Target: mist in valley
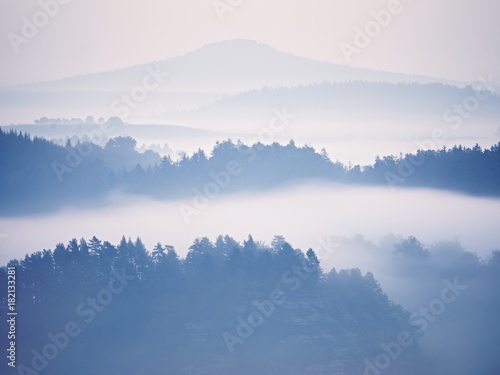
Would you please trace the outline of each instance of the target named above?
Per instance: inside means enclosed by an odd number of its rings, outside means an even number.
[[[283,186],[265,192],[257,191],[220,195],[208,200],[206,207],[196,206],[197,194],[194,190],[191,196],[175,200],[156,200],[134,195],[115,193],[91,208],[64,207],[52,213],[0,218],[0,227],[5,236],[0,243],[2,263],[35,251],[52,248],[62,239],[99,237],[117,241],[124,235],[133,238],[140,237],[150,249],[159,240],[175,247],[180,255],[185,255],[194,238],[207,237],[213,240],[220,234],[227,234],[242,241],[250,234],[268,243],[277,235],[282,235],[293,245],[302,249],[321,246],[322,241],[332,241],[340,243],[331,256],[321,261],[324,269],[358,267],[365,272],[370,271],[383,278],[387,254],[398,239],[414,236],[430,248],[443,241],[455,242],[483,260],[487,260],[500,241],[497,225],[500,218],[500,200],[426,189],[378,187],[357,187],[314,181]],[[33,236],[24,236],[24,228],[29,228]],[[387,283],[388,290],[398,283]]]
[[[97,207],[90,209],[66,207],[53,213],[0,219],[0,227],[6,234],[0,243],[3,264],[14,258],[22,259],[25,254],[52,248],[64,239],[97,237],[117,243],[123,235],[133,239],[140,237],[148,250],[159,241],[173,246],[181,257],[185,257],[195,238],[207,237],[214,242],[220,234],[227,234],[239,241],[247,239],[249,234],[270,245],[276,235],[282,235],[289,243],[305,252],[309,248],[315,249],[324,271],[359,268],[363,274],[372,272],[389,298],[413,314],[413,323],[422,329],[421,345],[425,353],[436,358],[436,365],[442,373],[467,374],[474,368],[469,359],[486,356],[484,367],[494,366],[486,353],[477,351],[468,339],[471,331],[481,341],[495,340],[495,335],[488,326],[491,322],[491,311],[482,312],[483,286],[478,272],[480,265],[490,260],[500,241],[497,225],[500,218],[500,201],[426,189],[391,189],[387,187],[352,187],[316,181],[281,187],[265,192],[238,193],[214,197],[206,207],[186,219],[181,209],[193,204],[193,199],[161,201],[138,196],[115,193]],[[462,296],[437,314],[424,319],[421,311],[435,301],[449,282],[467,286]],[[31,236],[24,235],[27,227]]]
[[[113,374],[240,375],[270,374],[311,375],[498,375],[500,339],[500,230],[500,86],[492,48],[497,4],[458,5],[447,0],[437,7],[406,2],[349,5],[320,1],[312,8],[304,3],[258,4],[223,0],[200,4],[181,2],[94,5],[90,2],[66,5],[62,0],[41,0],[36,14],[20,3],[1,12],[9,42],[3,70],[13,77],[0,77],[0,312],[3,319],[19,309],[19,315],[0,330],[0,350],[10,356],[0,362],[1,374]],[[19,18],[23,24],[20,36],[15,40]],[[30,39],[24,34],[30,27],[37,32]],[[44,15],[50,25],[38,26]]]

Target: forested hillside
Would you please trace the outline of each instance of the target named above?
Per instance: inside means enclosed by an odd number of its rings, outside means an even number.
[[[139,238],[134,242],[124,239],[116,246],[95,237],[88,241],[71,240],[68,245],[58,244],[53,251],[47,250],[28,255],[21,261],[11,261],[8,266],[16,268],[18,321],[17,372],[25,374],[145,374],[158,373],[181,374],[301,374],[359,373],[382,352],[381,343],[388,344],[403,334],[407,345],[385,374],[432,374],[430,363],[419,349],[417,328],[409,323],[409,314],[389,300],[371,274],[362,275],[358,269],[323,272],[314,251],[310,248],[305,254],[277,236],[269,247],[250,237],[241,244],[227,236],[220,236],[213,244],[206,238],[195,240],[185,259],[180,259],[172,247],[159,244],[149,253]],[[6,285],[8,269],[4,266],[0,271],[1,282]],[[1,314],[6,315],[7,301],[2,293]]]
[[[500,308],[496,287],[499,281],[500,252],[494,252],[488,262],[477,262],[471,253],[460,252],[461,262],[444,249],[432,256],[413,236],[395,245],[392,254],[399,270],[398,277],[408,291],[425,287],[420,277],[445,281],[443,291],[426,308],[422,307],[411,314],[389,300],[371,273],[363,274],[357,269],[323,271],[313,248],[304,253],[294,248],[281,236],[276,236],[269,246],[250,237],[241,243],[228,236],[219,236],[213,244],[208,238],[195,239],[185,258],[180,258],[172,246],[157,244],[149,252],[139,238],[134,241],[124,238],[116,245],[95,238],[57,244],[54,249],[34,253],[0,268],[0,282],[7,286],[7,276],[16,270],[17,368],[1,373],[24,374],[144,374],[157,373],[180,374],[290,374],[305,375],[350,374],[433,374],[436,367],[441,366],[440,373],[453,370],[446,361],[442,364],[428,351],[425,355],[420,343],[421,333],[447,335],[446,345],[459,351],[468,348],[470,355],[482,361],[474,366],[491,375],[499,362],[495,353],[499,343],[493,331]],[[469,325],[485,344],[465,342]],[[0,313],[6,317],[8,299],[1,293]],[[6,332],[1,333],[2,350],[7,347]],[[449,259],[445,265],[439,260]],[[437,302],[444,305],[437,310]]]
[[[178,160],[164,157],[150,150],[139,152],[135,149],[136,141],[128,136],[110,139],[104,147],[83,141],[73,145],[68,142],[64,148],[41,138],[34,138],[11,131],[7,133],[0,130],[0,212],[7,215],[48,210],[67,204],[78,204],[96,200],[115,190],[164,198],[175,198],[181,196],[191,196],[196,189],[202,191],[210,183],[215,184],[220,192],[263,189],[290,182],[308,179],[319,179],[349,184],[383,185],[394,188],[415,186],[458,191],[476,195],[500,196],[500,143],[488,149],[457,147],[449,149],[419,151],[413,154],[377,158],[371,166],[347,166],[337,162],[324,151],[318,152],[310,146],[297,146],[292,140],[288,145],[256,143],[250,146],[229,140],[217,143],[209,156],[201,150],[189,156],[185,155]]]

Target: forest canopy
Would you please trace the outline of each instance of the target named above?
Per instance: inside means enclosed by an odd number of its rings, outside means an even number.
[[[136,148],[136,141],[130,137],[110,138],[103,147],[84,140],[73,145],[68,141],[65,146],[59,146],[47,140],[11,131],[5,132],[0,129],[0,211],[6,215],[49,210],[68,203],[76,204],[101,198],[115,190],[167,199],[181,197],[203,188],[207,183],[216,182],[225,193],[251,189],[264,189],[302,179],[318,179],[347,184],[384,185],[391,188],[408,187],[422,187],[451,190],[477,195],[499,196],[500,192],[500,143],[486,150],[476,146],[472,148],[457,146],[449,149],[433,150],[420,150],[413,154],[379,157],[370,166],[347,166],[335,161],[323,150],[319,152],[309,146],[297,146],[292,140],[286,145],[257,143],[249,145],[229,140],[216,143],[209,156],[201,149],[189,156],[185,154],[177,160],[161,156],[153,151],[138,152]]]
[[[0,268],[0,282],[6,285],[8,273],[15,269],[17,302],[17,369],[7,373],[30,374],[135,374],[162,373],[185,374],[321,374],[340,373],[373,374],[380,370],[382,356],[397,352],[384,374],[434,374],[433,359],[422,350],[419,340],[421,334],[432,324],[444,335],[456,335],[455,321],[463,331],[463,322],[478,319],[487,327],[494,326],[500,309],[495,287],[500,281],[500,252],[493,252],[489,262],[481,262],[469,253],[459,251],[444,264],[438,265],[442,255],[431,255],[415,237],[396,243],[392,252],[394,261],[407,283],[424,275],[429,279],[445,280],[447,291],[446,301],[461,300],[446,310],[448,324],[441,326],[435,322],[436,308],[420,309],[412,314],[390,300],[371,273],[362,274],[359,269],[323,270],[315,250],[302,251],[291,246],[282,236],[276,236],[270,246],[249,237],[241,243],[226,234],[213,242],[206,238],[197,238],[182,259],[172,246],[157,243],[149,252],[139,237],[134,241],[123,237],[117,246],[97,238],[72,240],[66,245],[59,243],[54,249],[35,252]],[[486,370],[494,368],[498,338],[490,329],[482,334],[489,349],[480,351],[488,359],[481,367]],[[7,296],[1,294],[0,313],[7,316]],[[8,348],[7,335],[1,335],[2,347]]]
[[[67,245],[59,244],[52,250],[45,250],[28,255],[21,261],[13,260],[7,266],[16,268],[19,320],[18,371],[38,371],[49,374],[79,373],[84,374],[103,374],[107,373],[138,374],[142,373],[223,374],[279,373],[302,374],[320,367],[338,371],[361,372],[366,365],[362,359],[376,356],[380,351],[380,342],[391,340],[403,331],[407,333],[407,340],[417,340],[419,331],[408,323],[408,313],[388,299],[371,273],[363,275],[358,269],[323,272],[313,248],[304,253],[294,248],[281,236],[276,236],[270,247],[250,237],[241,244],[228,236],[219,236],[213,244],[208,238],[200,238],[193,243],[184,259],[179,258],[174,248],[157,243],[149,253],[139,238],[133,241],[124,237],[117,246],[94,237],[88,241],[72,239]],[[394,374],[403,369],[408,374],[418,374],[426,366],[419,363],[422,356],[419,345],[408,346],[402,358],[392,369]],[[53,361],[46,346],[59,341],[57,361]],[[0,280],[6,283],[8,267],[1,267]],[[6,313],[7,299],[2,293],[1,305],[2,313]]]

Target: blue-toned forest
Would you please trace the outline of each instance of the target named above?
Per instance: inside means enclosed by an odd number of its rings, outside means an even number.
[[[116,245],[95,238],[58,244],[53,250],[44,250],[10,262],[7,266],[16,268],[17,285],[18,335],[17,371],[21,374],[138,374],[161,373],[186,374],[277,374],[328,374],[335,373],[376,374],[386,355],[394,356],[385,374],[433,374],[433,357],[423,353],[418,342],[421,333],[431,321],[411,314],[388,299],[371,273],[363,275],[358,269],[342,270],[323,270],[313,249],[303,252],[293,248],[282,236],[276,236],[271,245],[266,245],[250,237],[241,244],[228,236],[219,236],[214,243],[206,238],[195,240],[185,258],[180,258],[173,247],[159,243],[148,252],[140,238],[134,241],[123,239]],[[468,284],[467,296],[462,296],[464,304],[452,313],[452,320],[466,318],[476,310],[466,306],[481,303],[481,308],[489,310],[478,315],[492,323],[500,306],[493,288],[499,282],[500,258],[497,252],[489,262],[471,267],[467,275],[462,272],[460,284],[450,278],[448,299],[457,298]],[[421,265],[428,255],[413,237],[397,245],[393,253],[403,267],[421,267],[422,272],[430,272],[433,267]],[[493,348],[499,345],[498,338],[484,351],[485,359],[495,355]],[[6,285],[8,270],[4,266],[0,270],[0,281]],[[5,313],[7,299],[2,293],[1,314]]]
[[[310,146],[297,146],[292,140],[288,145],[255,143],[251,146],[229,140],[216,143],[209,156],[202,149],[191,155],[184,154],[179,160],[163,157],[151,150],[140,152],[135,149],[136,141],[129,137],[119,137],[111,139],[103,147],[89,142],[68,143],[63,147],[44,139],[10,131],[6,132],[0,130],[0,173],[2,180],[0,187],[0,210],[7,215],[52,210],[66,203],[83,203],[103,197],[114,190],[166,199],[192,195],[193,188],[201,190],[209,182],[216,182],[222,192],[233,192],[245,190],[260,190],[307,179],[316,179],[349,184],[386,186],[390,188],[421,187],[448,190],[483,196],[500,196],[500,143],[486,150],[478,146],[471,148],[458,146],[448,149],[419,151],[413,154],[379,157],[370,165],[344,165],[323,151],[319,152]]]

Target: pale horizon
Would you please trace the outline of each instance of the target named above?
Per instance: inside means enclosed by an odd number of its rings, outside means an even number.
[[[492,75],[495,82],[500,82],[500,52],[495,46],[500,27],[495,18],[500,9],[500,4],[492,0],[484,0],[471,4],[466,1],[439,0],[429,4],[400,1],[398,11],[361,53],[353,55],[351,61],[347,60],[340,47],[342,43],[353,44],[356,28],[362,28],[374,19],[373,12],[381,12],[388,9],[388,1],[365,1],[354,5],[320,0],[308,3],[276,1],[271,5],[263,1],[243,2],[219,16],[212,1],[191,0],[180,3],[147,1],[124,4],[116,0],[105,3],[73,0],[58,2],[58,9],[27,43],[19,42],[17,54],[9,38],[12,33],[22,37],[23,16],[31,21],[41,10],[41,2],[3,4],[0,16],[0,33],[4,36],[0,43],[1,62],[0,87],[53,80],[107,71],[147,63],[185,54],[211,43],[224,40],[247,39],[267,44],[278,50],[314,60],[390,72],[429,76],[451,81],[474,82],[481,76]],[[45,0],[43,4],[52,4],[50,0]],[[42,15],[38,22],[45,22]]]

